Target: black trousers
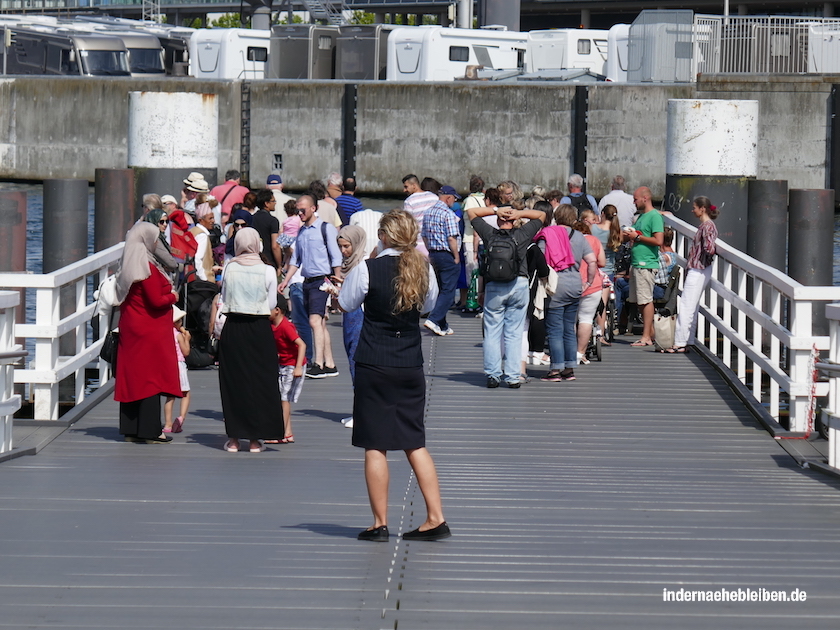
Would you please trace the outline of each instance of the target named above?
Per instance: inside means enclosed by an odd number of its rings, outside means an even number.
[[[160,395],[156,395],[136,401],[125,403],[120,403],[119,412],[119,432],[125,436],[136,437],[143,439],[151,439],[159,437],[162,432]]]

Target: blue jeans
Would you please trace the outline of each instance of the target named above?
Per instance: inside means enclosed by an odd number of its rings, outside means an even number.
[[[355,384],[355,365],[354,354],[359,341],[361,331],[364,318],[364,312],[361,306],[353,311],[344,313],[342,318],[343,338],[344,346],[347,354],[351,376],[351,382]]]
[[[614,277],[615,307],[616,310],[615,315],[615,321],[617,326],[624,305],[629,295],[629,279],[625,277]]]
[[[448,326],[446,319],[447,312],[452,305],[457,287],[458,276],[460,271],[460,266],[454,262],[451,252],[429,251],[429,261],[435,271],[439,288],[439,293],[434,307],[429,316],[430,320],[439,326],[442,330],[446,330]]]
[[[485,286],[484,315],[484,327],[485,335],[483,345],[485,375],[501,380],[503,372],[502,367],[502,339],[504,339],[505,351],[504,373],[509,383],[519,382],[522,340],[525,318],[529,297],[528,282],[527,278],[519,277],[512,281],[506,282],[487,282]]]
[[[313,346],[312,333],[304,301],[304,295],[302,282],[289,285],[289,295],[291,306],[291,319],[301,339],[306,345],[306,356],[308,361],[311,362],[313,354]]]
[[[568,368],[574,369],[577,363],[577,348],[576,322],[579,305],[579,300],[561,306],[549,307],[546,312],[545,321],[551,358],[550,369],[557,370]]]

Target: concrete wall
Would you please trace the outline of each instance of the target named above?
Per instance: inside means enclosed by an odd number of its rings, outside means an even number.
[[[125,168],[127,163],[128,97],[130,91],[174,91],[214,93],[220,97],[219,148],[219,172],[239,167],[240,126],[239,117],[241,96],[239,84],[232,82],[210,82],[182,79],[141,80],[126,78],[94,79],[78,77],[25,77],[0,81],[0,178],[40,180],[46,178],[83,178],[93,182],[95,168]]]
[[[258,187],[264,185],[267,176],[273,172],[274,153],[282,154],[283,168],[280,172],[286,188],[303,189],[314,179],[325,179],[330,172],[342,172],[342,102],[344,90],[343,84],[334,81],[296,82],[271,80],[251,83],[251,186]]]
[[[403,84],[369,82],[358,85],[356,162],[360,185],[366,193],[401,193],[401,178],[407,173],[433,177],[465,190],[469,174],[480,173],[490,185],[512,178],[526,190],[535,184],[563,188],[570,170],[572,86],[502,85],[485,83]],[[608,191],[610,178],[622,173],[631,188],[646,183],[658,198],[664,194],[667,100],[671,98],[716,98],[757,99],[760,103],[759,179],[788,179],[792,188],[824,188],[827,181],[828,98],[832,83],[840,77],[787,76],[781,77],[742,76],[738,77],[705,76],[695,85],[594,85],[589,87],[588,190],[597,197]],[[155,80],[26,77],[0,80],[0,178],[37,180],[54,177],[80,177],[93,181],[95,168],[125,168],[129,91],[158,90],[216,93],[220,99],[220,139],[219,174],[240,166],[241,82],[228,81],[206,82],[188,78]],[[300,189],[342,167],[342,100],[345,86],[337,82],[260,81],[251,83],[251,184],[258,188],[272,171],[274,153],[283,155],[282,177],[290,189]]]
[[[787,180],[790,188],[808,188],[821,189],[828,186],[827,160],[829,131],[829,98],[832,84],[840,83],[840,76],[783,75],[779,76],[759,75],[711,75],[701,77],[697,85],[697,98],[759,100],[759,114],[758,179]]]
[[[489,186],[507,179],[517,181],[526,191],[535,184],[554,186],[566,180],[570,155],[570,109],[575,87],[522,86],[512,89],[508,86],[456,82],[451,84],[427,84],[369,83],[359,86],[357,134],[358,151],[357,166],[361,185],[366,192],[401,191],[401,178],[408,173],[433,177],[460,190],[466,189],[471,173],[482,175]]]
[[[612,178],[617,175],[623,175],[627,182],[627,193],[639,186],[649,186],[657,199],[663,198],[665,191],[665,169],[667,134],[667,103],[669,99],[693,98],[695,88],[691,85],[635,85],[605,84],[590,87],[587,158],[587,191],[598,198],[609,192]]]

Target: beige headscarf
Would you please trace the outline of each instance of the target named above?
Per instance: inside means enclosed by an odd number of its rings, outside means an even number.
[[[349,258],[344,258],[341,269],[342,275],[346,277],[347,273],[355,267],[360,262],[364,259],[364,250],[366,242],[366,232],[360,226],[352,225],[341,227],[341,229],[338,233],[338,237],[347,241],[352,245],[352,253]]]
[[[137,282],[147,279],[151,274],[149,263],[153,264],[166,277],[154,255],[160,232],[157,226],[147,222],[142,221],[135,224],[127,233],[124,250],[116,280],[116,298],[120,304],[124,301],[132,285]]]
[[[260,256],[261,246],[261,239],[259,233],[253,228],[250,227],[240,228],[235,237],[234,247],[236,256],[229,262],[235,262],[245,266],[251,266],[259,264],[264,264]]]

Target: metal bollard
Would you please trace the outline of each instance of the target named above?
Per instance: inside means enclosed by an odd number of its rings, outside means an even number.
[[[94,251],[98,252],[123,241],[126,233],[136,219],[137,209],[135,208],[134,173],[132,169],[115,169],[99,168],[95,170]]]
[[[746,253],[756,259],[783,272],[786,271],[787,263],[788,209],[788,184],[786,180],[754,180],[749,182],[748,191],[748,224]]]

